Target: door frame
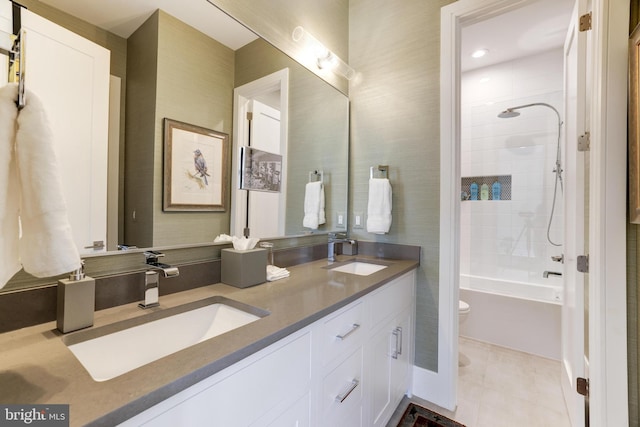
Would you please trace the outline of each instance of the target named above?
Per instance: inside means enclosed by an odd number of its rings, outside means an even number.
[[[589,367],[591,380],[590,417],[594,425],[628,425],[626,305],[626,191],[626,169],[619,166],[626,164],[626,110],[628,0],[617,1],[615,8],[610,0],[593,0],[593,74],[591,89],[592,104],[591,123],[591,156],[590,179],[591,187],[589,229],[591,268],[589,275]],[[438,359],[438,372],[421,372],[418,368],[414,374],[414,394],[453,411],[457,403],[458,349],[459,251],[459,204],[456,196],[460,194],[460,30],[463,24],[469,24],[526,4],[531,0],[460,0],[442,8],[441,15],[440,124],[441,140],[440,233]]]
[[[232,235],[242,236],[247,213],[247,203],[243,191],[239,189],[240,159],[240,148],[247,137],[246,116],[249,101],[264,94],[280,90],[280,134],[282,147],[288,147],[288,129],[289,69],[285,68],[234,89],[233,141],[232,188],[234,195],[230,215],[230,229]],[[281,193],[286,195],[287,187],[287,156],[283,154],[283,161],[282,165],[283,173],[281,184]],[[284,216],[281,217],[279,227],[284,230]],[[283,205],[287,202],[285,196],[280,200]],[[281,212],[284,212],[285,206],[281,206]]]

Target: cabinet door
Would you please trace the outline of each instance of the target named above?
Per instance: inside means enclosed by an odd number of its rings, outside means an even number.
[[[106,242],[108,118],[109,110],[109,85],[110,51],[27,10],[22,8],[22,28],[26,31],[25,66],[25,87],[40,99],[46,110],[50,126],[54,136],[55,150],[60,171],[64,197],[67,205],[68,215],[78,249],[81,254],[97,252],[105,249],[86,249],[96,241]]]
[[[406,310],[403,314],[392,320],[373,335],[368,352],[371,362],[369,366],[369,380],[371,384],[370,392],[371,420],[373,426],[385,426],[396,407],[408,389],[410,377],[411,349],[411,321],[410,310]]]
[[[412,344],[411,340],[412,334],[411,328],[412,326],[410,310],[406,310],[403,314],[396,319],[395,326],[392,333],[391,390],[391,399],[392,407],[395,408],[402,398],[407,392],[409,387],[412,359]]]
[[[369,366],[370,413],[372,426],[382,426],[386,424],[386,415],[391,409],[392,393],[392,354],[395,343],[395,337],[393,334],[393,326],[390,324],[381,328],[378,332],[374,334],[369,343],[366,353],[372,362]]]

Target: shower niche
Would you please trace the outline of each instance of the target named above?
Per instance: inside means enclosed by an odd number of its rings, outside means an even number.
[[[483,176],[461,177],[461,201],[511,200],[512,186],[512,175],[493,175],[489,176]]]

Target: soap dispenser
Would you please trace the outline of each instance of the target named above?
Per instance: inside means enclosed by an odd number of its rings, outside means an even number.
[[[61,332],[66,333],[92,326],[94,321],[95,301],[95,279],[84,275],[84,260],[81,260],[81,267],[70,274],[69,279],[62,279],[58,281],[57,292],[57,327]]]

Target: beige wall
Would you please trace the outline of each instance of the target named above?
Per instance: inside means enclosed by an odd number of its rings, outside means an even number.
[[[234,55],[233,51],[162,11],[157,11],[129,39],[128,73],[129,87],[127,110],[127,126],[125,202],[125,242],[143,247],[176,245],[187,241],[193,243],[211,242],[221,230],[229,230],[230,182],[226,186],[226,212],[163,212],[163,119],[168,118],[226,133],[231,135],[234,73]],[[230,155],[226,162],[229,169],[231,160]]]
[[[290,235],[298,235],[306,232],[302,226],[304,199],[304,187],[308,179],[308,171],[323,170],[325,174],[325,212],[332,213],[338,211],[346,212],[347,202],[349,115],[349,102],[347,97],[262,39],[259,39],[236,51],[236,88],[264,76],[285,68],[289,68],[289,77],[288,168],[286,176],[287,188],[285,234]],[[328,213],[327,222],[319,230],[336,230],[336,217]]]
[[[438,368],[438,320],[439,206],[440,167],[439,162],[439,75],[440,8],[451,2],[447,0],[432,1],[412,0],[393,2],[381,0],[350,0],[350,63],[361,75],[359,81],[353,82],[350,88],[351,116],[350,212],[366,212],[369,170],[370,166],[389,165],[391,182],[393,189],[393,223],[389,234],[382,236],[370,234],[363,230],[353,230],[352,235],[359,239],[418,245],[422,247],[421,264],[418,274],[416,328],[416,365],[436,372]]]
[[[293,41],[292,36],[293,29],[298,26],[302,26],[312,34],[328,48],[334,52],[341,58],[346,61],[349,56],[348,44],[349,34],[349,0],[313,0],[309,1],[281,0],[210,0],[217,6],[295,59],[300,59],[301,46]],[[309,64],[309,69],[323,78],[345,93],[349,90],[347,81],[332,74],[321,74],[315,64]]]

